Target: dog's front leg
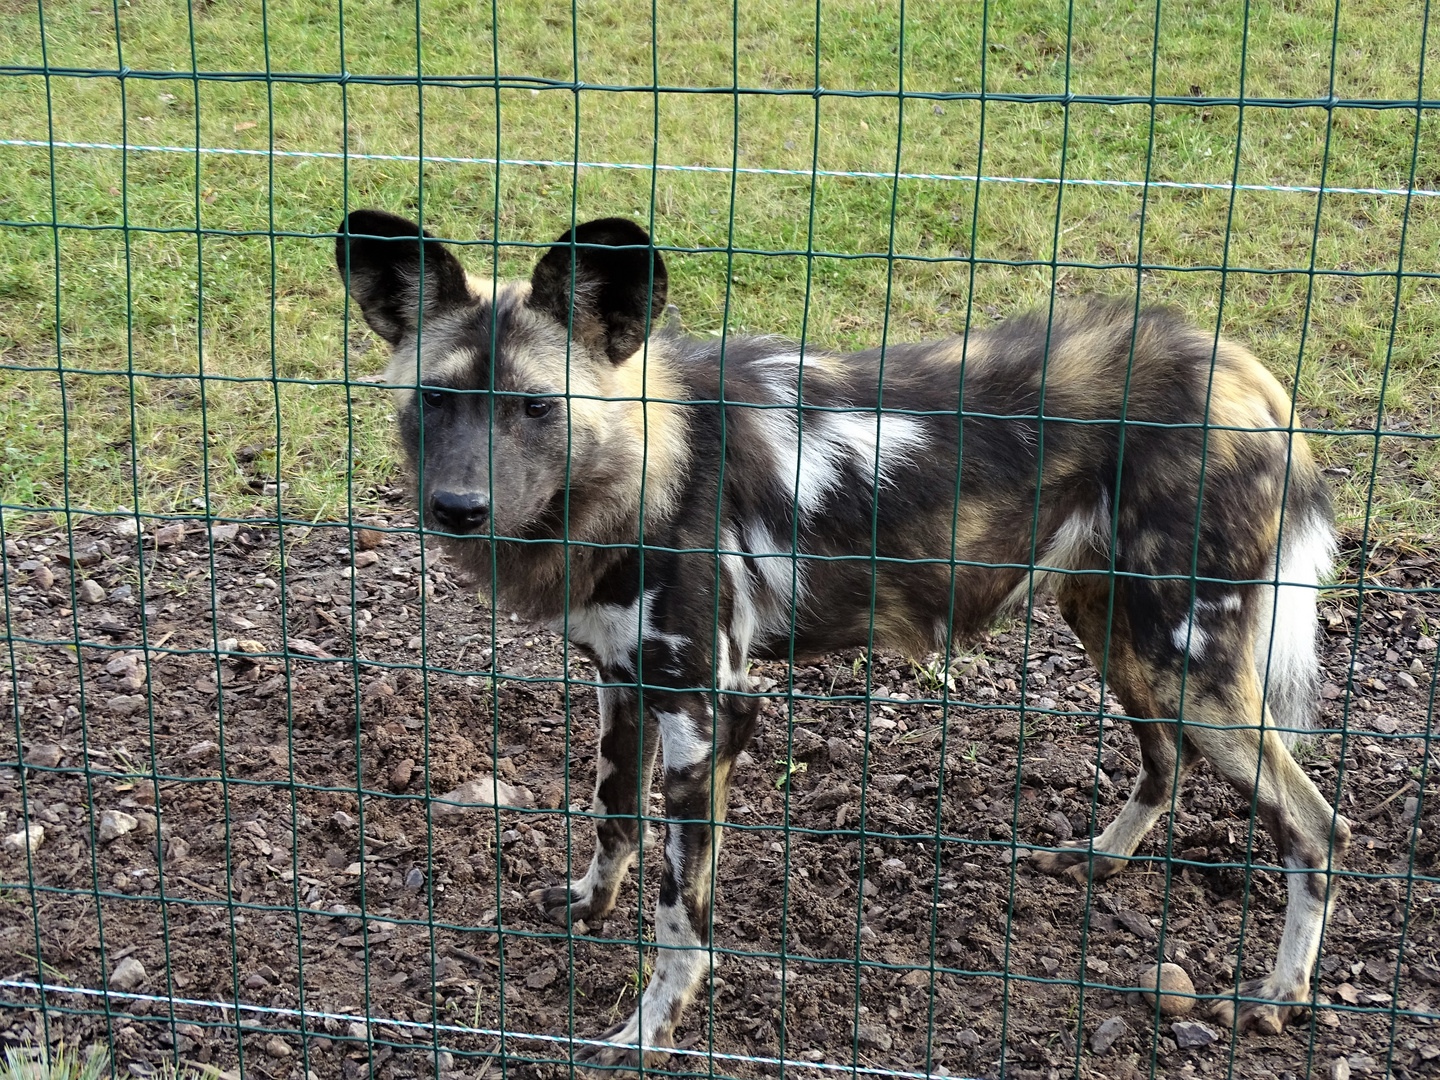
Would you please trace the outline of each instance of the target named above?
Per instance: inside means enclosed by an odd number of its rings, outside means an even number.
[[[667,832],[654,928],[657,950],[653,973],[633,1016],[601,1036],[612,1045],[581,1047],[576,1058],[595,1065],[638,1067],[640,1056],[636,1046],[661,1047],[672,1045],[674,1029],[687,1003],[712,969],[711,920],[714,863],[718,855],[720,825],[724,822],[731,768],[743,739],[737,739],[735,718],[729,717],[717,740],[709,694],[666,694],[657,697],[653,714],[661,733]],[[744,712],[755,711],[747,701]]]
[[[659,736],[655,723],[642,726],[632,675],[602,671],[599,693],[600,730],[598,743],[596,786],[592,805],[596,827],[596,849],[585,875],[564,885],[542,889],[530,894],[548,916],[564,925],[570,920],[600,920],[611,911],[638,848]],[[618,685],[624,680],[633,685]]]

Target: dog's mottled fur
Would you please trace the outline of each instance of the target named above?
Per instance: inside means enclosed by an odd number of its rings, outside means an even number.
[[[1036,856],[1043,869],[1099,878],[1117,872],[1175,798],[1176,781],[1201,756],[1254,804],[1288,872],[1289,902],[1276,965],[1268,977],[1245,984],[1231,1017],[1241,1026],[1275,1032],[1301,1012],[1350,831],[1288,752],[1290,734],[1310,727],[1316,700],[1315,587],[1331,563],[1333,536],[1327,492],[1281,387],[1246,350],[1193,329],[1169,311],[1103,302],[1070,306],[950,340],[839,355],[767,337],[691,338],[657,326],[666,294],[666,268],[643,229],[621,218],[591,222],[567,233],[540,258],[529,283],[472,282],[448,250],[404,218],[358,210],[341,225],[337,266],[370,325],[390,344],[402,438],[417,472],[425,526],[443,534],[454,558],[492,581],[502,603],[563,630],[598,666],[601,687],[596,854],[583,878],[535,894],[551,918],[597,920],[610,911],[636,851],[658,748],[668,828],[654,935],[662,948],[638,1012],[580,1055],[597,1065],[639,1061],[634,1045],[668,1046],[685,1005],[711,968],[712,863],[733,763],[752,735],[759,711],[745,672],[750,658],[790,659],[872,644],[922,655],[982,631],[1044,583],[1132,719],[1143,764],[1129,802],[1100,836]]]

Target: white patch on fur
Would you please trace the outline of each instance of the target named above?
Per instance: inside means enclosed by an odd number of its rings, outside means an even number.
[[[1096,555],[1103,555],[1108,550],[1111,530],[1109,497],[1103,493],[1100,502],[1089,511],[1077,511],[1066,518],[1051,536],[1037,556],[1034,572],[1019,582],[1007,597],[1003,607],[1020,606],[1031,596],[1032,587],[1036,597],[1052,584],[1057,571],[1074,571],[1094,564]]]
[[[721,556],[722,567],[730,580],[732,595],[732,612],[728,629],[734,640],[733,650],[728,642],[726,648],[725,668],[729,672],[735,665],[743,666],[748,656],[750,645],[759,626],[759,620],[753,586],[743,556],[738,553],[741,549],[740,541],[731,529],[724,529],[721,534],[721,547],[728,553]]]
[[[655,629],[651,617],[657,591],[652,589],[644,595],[643,624],[640,600],[624,607],[612,604],[596,604],[570,610],[568,630],[570,640],[590,648],[602,665],[633,673],[635,669],[634,656],[640,642],[662,641],[678,650],[689,643],[684,636],[659,632]],[[562,620],[552,620],[549,627],[558,634],[567,630]]]
[[[1201,628],[1193,615],[1187,617],[1178,624],[1172,633],[1172,643],[1177,651],[1188,652],[1191,658],[1197,661],[1203,660],[1208,640],[1206,632]]]
[[[1196,609],[1201,611],[1222,612],[1236,612],[1242,609],[1242,599],[1238,593],[1227,593],[1218,600],[1211,600],[1197,599],[1195,605]]]
[[[1270,711],[1286,745],[1291,746],[1313,719],[1318,668],[1316,608],[1319,584],[1334,562],[1336,543],[1333,528],[1321,518],[1307,518],[1295,526],[1287,516],[1276,585],[1259,585],[1260,602],[1254,644],[1256,670]]]
[[[661,747],[664,768],[667,772],[685,769],[710,759],[713,752],[711,739],[700,734],[694,717],[685,712],[657,712],[654,717],[660,727]]]
[[[880,487],[891,483],[896,470],[909,464],[911,457],[929,442],[923,422],[918,417],[885,413],[878,421],[874,411],[838,412],[806,409],[802,429],[795,408],[776,407],[754,410],[756,421],[766,432],[781,489],[791,492],[801,513],[816,513],[829,495],[841,486],[845,464],[851,464]],[[778,354],[752,362],[765,378],[774,405],[795,404],[799,355]]]
[[[767,590],[775,597],[788,597],[794,592],[797,601],[803,590],[803,564],[789,543],[781,543],[762,523],[753,521],[744,525],[745,550],[759,557],[753,560]]]
[[[722,551],[745,553],[722,555],[722,565],[731,583],[732,613],[728,630],[733,640],[725,645],[725,657],[722,661],[723,689],[749,689],[744,668],[757,638],[766,641],[790,633],[793,612],[803,600],[805,583],[803,565],[789,543],[780,541],[760,522],[751,521],[742,525],[743,543],[730,528],[721,532]]]

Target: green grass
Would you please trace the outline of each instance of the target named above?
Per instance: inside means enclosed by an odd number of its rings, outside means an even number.
[[[0,1062],[0,1080],[97,1080],[110,1074],[109,1057],[103,1048],[97,1045],[83,1053],[60,1044],[56,1049],[50,1050],[35,1046],[12,1046],[5,1048],[3,1058]]]
[[[32,1044],[7,1046],[0,1061],[0,1080],[98,1080],[120,1074],[114,1070],[105,1047],[94,1043],[82,1052],[61,1042],[51,1049]],[[163,1060],[156,1074],[162,1080],[239,1080],[239,1071],[223,1072],[212,1066],[186,1064],[178,1068],[172,1060]]]
[[[417,213],[420,169],[407,162],[259,157],[55,149],[1,148],[0,221],[132,228],[0,227],[0,499],[16,506],[274,516],[277,500],[252,488],[279,475],[287,517],[336,520],[397,474],[387,394],[373,387],[272,380],[344,380],[346,323],[328,237],[267,235],[332,231],[346,204]],[[815,259],[807,309],[807,259],[735,255],[727,315],[725,253],[670,255],[672,294],[691,330],[747,329],[807,336],[823,347],[878,344],[889,289],[891,340],[937,336],[1044,302],[1052,293],[1134,292],[1135,269],[1051,268],[1050,262],[1134,263],[1141,246],[1139,189],[984,182],[978,200],[968,182],[827,177],[814,184],[814,250],[842,254],[886,252],[895,200],[894,252],[931,261]],[[1385,425],[1432,436],[1440,430],[1440,292],[1426,279],[1395,284],[1407,201],[1397,196],[1326,195],[1317,227],[1315,194],[1241,191],[1234,199],[1226,274],[1188,269],[1226,261],[1228,192],[1152,188],[1146,208],[1144,258],[1143,298],[1176,303],[1205,325],[1219,324],[1297,388],[1306,423],[1329,430],[1374,429],[1386,367]],[[893,169],[900,111],[895,98],[821,98],[808,95],[664,94],[648,93],[429,87],[424,91],[423,153],[436,155],[719,166],[874,171]],[[649,3],[579,1],[574,41],[569,7],[504,0],[493,36],[488,5],[446,0],[419,9],[420,54],[426,75],[523,76],[619,85],[663,86],[801,89],[816,85],[815,4],[793,0],[740,4],[734,32],[727,5],[659,4],[653,56]],[[88,142],[196,145],[247,149],[340,151],[394,155],[421,151],[416,86],[130,78],[114,79],[0,74],[0,137]],[[807,176],[739,175],[717,173],[672,172],[433,164],[424,169],[424,215],[431,231],[461,241],[548,242],[576,216],[652,215],[657,242],[678,248],[727,245],[756,250],[805,250],[812,208]],[[1413,100],[1418,92],[1423,5],[1379,0],[1342,4],[1337,28],[1329,0],[1255,4],[1245,42],[1240,2],[1164,3],[1155,78],[1159,96],[1238,96],[1243,45],[1246,96],[1328,97],[1332,35],[1338,35],[1333,91],[1339,98]],[[1076,4],[1067,52],[1067,6],[1055,0],[1014,0],[990,9],[984,87],[991,93],[1064,93],[1090,94],[1148,95],[1154,39],[1153,5]],[[1317,185],[1328,132],[1330,186],[1407,187],[1411,180],[1415,109],[1246,108],[1237,180],[1252,184]],[[1081,103],[1062,105],[990,101],[984,121],[984,175],[1051,178],[1066,177],[1143,181],[1151,140],[1149,106]],[[1332,435],[1316,440],[1335,481],[1343,524],[1357,531],[1374,481],[1375,531],[1390,538],[1436,533],[1437,441],[1387,436],[1372,474],[1373,437]],[[893,90],[898,83],[899,5],[829,0],[821,5],[818,82],[829,90]],[[905,89],[971,93],[981,88],[981,5],[924,0],[905,7]],[[1154,109],[1152,178],[1225,184],[1234,172],[1238,108],[1187,102]],[[972,174],[981,137],[978,101],[905,101],[901,171]],[[345,4],[344,65],[353,75],[414,75],[417,20],[413,4],[370,0]],[[259,2],[193,5],[193,64],[201,71],[265,72],[268,60]],[[275,73],[342,70],[336,6],[299,0],[270,11],[268,68]],[[123,64],[138,71],[192,71],[192,26],[185,4],[161,0],[118,8]],[[44,4],[50,67],[116,68],[116,17],[107,3]],[[30,0],[0,0],[3,63],[41,65],[39,19]],[[1440,203],[1419,197],[1410,206],[1403,261],[1410,271],[1440,267]],[[1414,186],[1440,187],[1436,116],[1421,121]],[[351,378],[377,372],[382,352],[355,319],[349,324]],[[501,247],[500,272],[524,275],[534,251]],[[7,528],[38,527],[48,515],[9,511]],[[1424,96],[1436,98],[1437,45],[1431,45]],[[1041,264],[969,266],[972,232],[976,257]],[[466,252],[472,271],[487,269],[491,247]],[[1315,267],[1388,276],[1308,276]],[[201,228],[264,235],[195,237]]]

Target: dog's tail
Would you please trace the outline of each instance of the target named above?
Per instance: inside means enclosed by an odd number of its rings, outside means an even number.
[[[1315,727],[1320,680],[1316,609],[1319,587],[1331,570],[1337,548],[1330,498],[1321,473],[1301,436],[1293,437],[1288,493],[1279,542],[1278,574],[1274,583],[1261,586],[1262,601],[1255,636],[1255,661],[1271,720],[1287,747],[1291,747]],[[1277,567],[1273,555],[1267,567]]]

